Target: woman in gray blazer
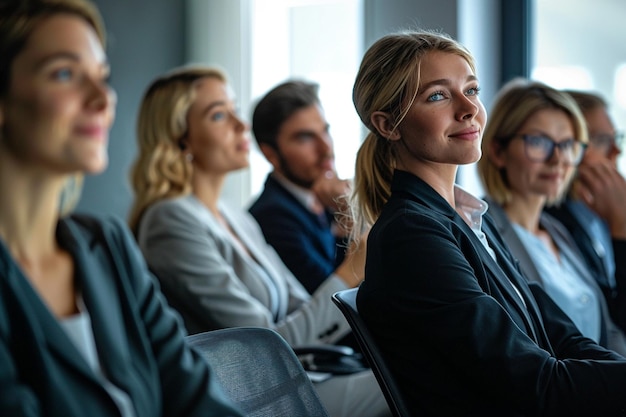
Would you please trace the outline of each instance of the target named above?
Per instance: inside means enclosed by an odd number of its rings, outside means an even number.
[[[117,221],[67,214],[73,207],[83,173],[100,173],[106,166],[108,133],[114,117],[115,95],[108,83],[109,67],[104,50],[104,30],[98,13],[92,4],[83,0],[8,0],[0,4],[0,240],[0,416],[15,417],[118,417],[241,416],[217,389],[207,363],[185,344],[182,327],[158,290],[126,226]]]
[[[495,103],[482,143],[484,156],[477,165],[488,194],[489,210],[502,236],[519,262],[526,278],[539,283],[576,325],[583,335],[616,352],[626,356],[626,337],[611,318],[606,300],[598,283],[585,263],[571,235],[558,220],[543,211],[544,205],[557,203],[565,194],[576,167],[582,158],[587,138],[584,120],[575,102],[566,94],[540,83],[518,78],[503,87]]]
[[[223,72],[212,67],[188,67],[175,70],[155,80],[147,90],[140,109],[138,128],[139,155],[131,173],[135,197],[130,223],[149,266],[158,278],[171,304],[179,310],[190,333],[225,327],[256,326],[275,329],[292,345],[333,344],[349,333],[349,326],[338,309],[332,305],[331,296],[334,292],[358,285],[363,276],[364,252],[362,248],[347,254],[348,260],[311,296],[282,262],[276,252],[267,244],[257,222],[241,208],[227,207],[220,199],[227,174],[248,167],[249,146],[248,127],[237,114],[233,96]],[[329,413],[334,416],[370,416],[387,415],[390,411],[370,370],[344,376],[336,376],[315,385]]]

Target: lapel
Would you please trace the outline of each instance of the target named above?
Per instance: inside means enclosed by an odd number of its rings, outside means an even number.
[[[274,315],[276,321],[284,319],[288,313],[290,290],[288,286],[288,278],[284,276],[285,271],[278,268],[282,262],[277,253],[273,261],[270,256],[273,250],[266,241],[255,219],[245,211],[238,212],[220,203],[220,211],[230,226],[254,259],[244,252],[240,245],[235,245],[241,261],[246,263],[253,271],[253,275],[258,279],[265,281],[268,292],[275,300],[273,304],[276,310]],[[256,271],[260,265],[266,273],[261,275]],[[227,236],[231,241],[233,237]]]
[[[25,348],[24,344],[37,345],[37,349],[46,349],[65,366],[80,374],[96,383],[96,376],[66,333],[18,266],[13,260],[3,243],[0,243],[0,273],[3,286],[8,289],[5,299],[10,320],[15,348],[18,353]]]
[[[191,194],[185,197],[185,203],[189,204],[200,220],[206,226],[207,232],[220,248],[221,255],[227,263],[231,263],[236,269],[243,270],[241,274],[263,282],[266,293],[269,298],[268,305],[276,307],[272,311],[276,319],[284,317],[288,307],[289,289],[286,284],[287,280],[282,278],[281,272],[276,268],[276,264],[267,255],[267,244],[258,225],[252,216],[247,214],[225,206],[223,202],[219,202],[218,208],[229,225],[249,252],[249,255],[240,245],[224,228],[213,215],[192,193]],[[259,265],[265,270],[266,274],[258,273]]]
[[[518,270],[516,261],[511,257],[510,253],[506,252],[502,243],[497,242],[491,233],[488,233],[488,239],[490,245],[496,254],[497,263],[492,259],[485,259],[487,267],[491,270],[492,274],[497,277],[500,283],[506,280],[507,288],[511,289],[512,291],[507,291],[507,295],[509,303],[513,303],[520,314],[523,318],[532,338],[542,346],[547,347],[548,339],[544,332],[543,327],[540,310],[529,288],[526,280]],[[518,294],[514,294],[513,284],[517,288],[523,299],[523,304]]]
[[[292,214],[297,216],[300,222],[315,230],[320,231],[328,229],[334,218],[334,214],[319,203],[319,213],[312,209],[307,203],[307,199],[311,197],[312,192],[303,190],[294,184],[276,177],[275,174],[270,174],[265,184],[265,187],[260,198],[280,205],[289,210]]]
[[[505,252],[501,242],[497,241],[493,236],[494,230],[490,230],[483,217],[483,230],[486,234],[490,247],[494,252],[496,256],[495,261],[485,248],[477,239],[470,239],[475,249],[480,255],[483,264],[488,271],[509,305],[514,307],[523,321],[530,337],[537,342],[539,340],[535,323],[539,318],[533,296],[527,286],[527,284],[519,274],[509,254]],[[474,233],[457,213],[453,220],[457,226],[463,229],[469,237],[474,237]]]
[[[67,242],[67,249],[73,254],[76,269],[75,274],[78,286],[90,315],[100,363],[107,378],[130,395],[132,391],[128,385],[130,380],[129,371],[132,367],[132,360],[128,345],[124,341],[130,340],[125,333],[125,322],[120,304],[121,290],[117,288],[116,281],[117,271],[112,270],[105,244],[97,241],[96,236],[85,234],[76,224],[69,221],[60,223],[59,233],[66,236],[61,240]]]
[[[478,255],[483,266],[488,270],[489,278],[496,284],[510,306],[516,310],[523,321],[529,336],[538,342],[541,337],[543,342],[547,341],[541,326],[541,316],[538,308],[524,278],[519,273],[511,256],[506,250],[506,246],[498,235],[495,227],[488,216],[483,217],[483,230],[487,237],[490,247],[494,250],[497,262],[491,256],[475,234],[450,204],[425,182],[412,174],[396,170],[392,184],[392,193],[408,193],[411,199],[448,218],[459,230],[463,232],[463,236],[457,236],[457,240],[470,244]],[[489,282],[485,283],[481,279],[477,270],[476,276],[481,286],[485,292],[490,294]],[[518,289],[522,296],[524,303],[520,298],[513,285]],[[475,269],[478,265],[472,265]]]
[[[489,203],[489,208],[488,212],[495,224],[497,230],[503,240],[510,250],[514,257],[519,260],[519,264],[526,278],[531,281],[535,281],[543,284],[543,279],[536,268],[534,263],[524,245],[515,231],[503,208],[497,203],[488,197],[484,199]]]

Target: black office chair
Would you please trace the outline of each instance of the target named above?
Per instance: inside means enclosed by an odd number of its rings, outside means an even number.
[[[354,334],[363,354],[368,362],[379,384],[390,409],[395,417],[406,417],[411,415],[400,394],[400,392],[377,346],[365,324],[359,314],[356,304],[356,296],[358,288],[339,291],[332,295],[332,300],[344,315],[350,326]]]
[[[202,354],[210,364],[218,380],[226,394],[248,417],[261,417],[329,416],[305,371],[292,349],[277,332],[264,328],[239,327],[217,330],[186,336],[188,343]]]

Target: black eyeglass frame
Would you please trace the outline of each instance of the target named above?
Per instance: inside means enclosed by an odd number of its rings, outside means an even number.
[[[569,165],[576,166],[581,162],[588,144],[580,142],[573,138],[565,140],[566,141],[557,142],[545,134],[514,134],[509,137],[509,141],[515,138],[521,138],[524,143],[524,149],[526,157],[533,162],[544,163],[550,160],[554,155],[555,149],[558,147],[561,155],[566,155],[567,146],[572,145],[577,145],[581,147],[578,155],[573,155],[573,159],[570,161],[566,161]],[[532,156],[529,149],[533,145],[529,142],[534,139],[542,139],[550,147],[545,157],[539,158]],[[570,150],[574,151],[573,146]]]
[[[605,154],[609,154],[614,147],[620,151],[621,151],[625,135],[624,136],[624,132],[619,131],[612,134],[600,134],[594,135],[589,137],[589,145],[601,150],[604,150]]]

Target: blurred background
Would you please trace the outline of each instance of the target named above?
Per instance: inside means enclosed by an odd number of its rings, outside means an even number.
[[[249,121],[256,100],[275,85],[289,78],[302,78],[319,83],[321,100],[334,138],[338,174],[346,179],[353,176],[355,154],[365,134],[351,102],[352,84],[364,51],[381,35],[403,29],[426,28],[447,32],[469,48],[477,60],[482,99],[488,111],[494,95],[503,83],[518,75],[546,82],[554,87],[597,91],[608,101],[616,126],[626,128],[626,3],[622,0],[222,0],[94,0],[104,17],[109,37],[107,50],[112,67],[112,85],[118,93],[117,118],[110,137],[110,166],[104,174],[87,178],[78,210],[100,214],[109,213],[125,219],[132,199],[128,173],[136,154],[135,123],[139,104],[146,87],[154,77],[176,66],[193,63],[218,65],[226,70],[236,93],[243,118]],[[224,197],[231,203],[245,207],[262,187],[269,166],[254,144],[250,168],[230,176]],[[458,183],[478,194],[482,194],[473,165],[460,169]],[[626,170],[626,157],[619,161],[622,172]]]

